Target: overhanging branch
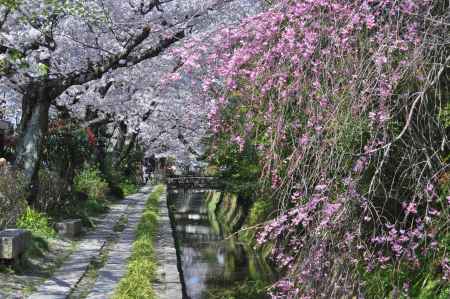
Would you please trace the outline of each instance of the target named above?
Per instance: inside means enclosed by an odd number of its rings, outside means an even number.
[[[181,39],[185,37],[184,29],[167,38],[161,39],[157,45],[148,49],[140,51],[134,55],[131,53],[149,37],[150,33],[150,27],[145,27],[140,34],[139,34],[130,41],[123,51],[106,59],[105,61],[91,65],[87,70],[65,76],[64,77],[55,79],[63,83],[60,83],[60,93],[67,89],[69,87],[75,85],[81,85],[94,80],[100,79],[106,72],[120,68],[135,65],[147,59],[159,56],[162,52]]]

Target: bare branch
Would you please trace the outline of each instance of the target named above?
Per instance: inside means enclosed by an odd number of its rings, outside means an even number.
[[[0,28],[1,30],[4,24],[5,24],[10,13],[10,9],[6,8],[8,9],[5,9],[3,13],[1,14],[3,14],[0,18]]]

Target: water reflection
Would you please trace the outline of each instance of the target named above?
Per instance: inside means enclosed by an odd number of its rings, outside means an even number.
[[[175,221],[176,235],[179,247],[182,271],[184,278],[186,297],[190,299],[222,298],[217,294],[217,290],[232,288],[238,283],[255,276],[260,276],[265,271],[261,269],[257,254],[251,250],[246,249],[243,245],[233,239],[224,239],[217,223],[211,223],[215,217],[208,217],[208,212],[205,200],[205,192],[193,192],[188,190],[184,192],[170,193],[168,199],[174,221]]]

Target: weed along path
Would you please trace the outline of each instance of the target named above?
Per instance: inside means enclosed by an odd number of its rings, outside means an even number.
[[[131,257],[128,261],[127,272],[126,276],[121,280],[114,292],[114,296],[101,296],[101,291],[94,297],[87,298],[113,298],[117,299],[140,298],[152,299],[156,298],[161,299],[182,299],[182,288],[177,263],[177,257],[167,203],[167,198],[165,186],[160,185],[155,187],[148,200],[136,231],[136,237],[133,244]]]
[[[53,275],[38,288],[35,293],[31,294],[30,299],[40,299],[47,298],[51,299],[68,298],[109,298],[113,287],[126,272],[126,260],[130,255],[135,231],[146,202],[152,190],[150,186],[142,187],[140,192],[129,196],[119,203],[111,206],[110,211],[98,224],[95,230],[87,234],[80,242],[78,247]],[[119,225],[125,225],[124,230],[119,234],[115,233]],[[106,258],[106,263],[102,266]]]

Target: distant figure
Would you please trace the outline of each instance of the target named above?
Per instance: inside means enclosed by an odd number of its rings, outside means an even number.
[[[143,169],[143,178],[144,184],[147,184],[149,179],[149,177],[148,166],[147,168],[144,164]]]
[[[7,165],[7,160],[4,158],[0,158],[0,168],[6,167]]]

